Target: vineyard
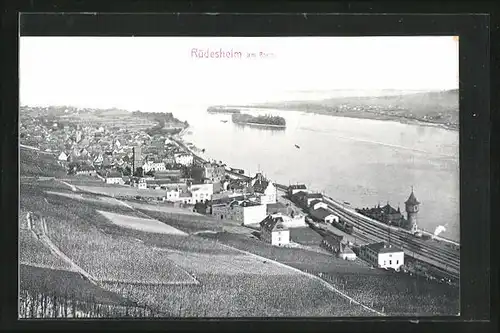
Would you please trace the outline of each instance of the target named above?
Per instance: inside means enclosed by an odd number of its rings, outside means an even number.
[[[65,176],[67,173],[65,169],[58,164],[56,160],[54,155],[47,154],[34,150],[20,148],[19,152],[20,156],[20,175],[23,176]]]
[[[55,269],[71,270],[71,266],[60,258],[51,253],[49,249],[39,240],[35,236],[30,230],[19,230],[19,262],[43,267],[49,267]]]
[[[115,291],[126,289],[132,299],[143,299],[149,305],[164,312],[180,317],[265,317],[272,316],[277,317],[294,316],[298,317],[309,316],[367,316],[371,313],[328,290],[316,281],[299,275],[287,276],[271,276],[246,274],[234,275],[212,274],[203,274],[197,277],[202,284],[195,286],[137,286],[118,284],[107,284],[106,288]]]
[[[459,289],[451,286],[439,284],[435,282],[427,280],[423,278],[419,280],[399,274],[392,274],[372,276],[348,273],[344,274],[321,274],[321,277],[347,294],[360,302],[386,314],[393,316],[412,316],[416,314],[420,316],[424,316],[447,315],[459,313]]]

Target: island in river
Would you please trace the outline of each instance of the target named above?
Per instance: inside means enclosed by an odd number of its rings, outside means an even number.
[[[232,115],[232,119],[233,123],[240,124],[258,125],[263,126],[267,126],[278,127],[282,128],[286,127],[286,122],[284,118],[279,116],[265,115],[259,115],[255,116],[248,114],[237,113]]]
[[[406,123],[418,123],[424,125],[438,125],[448,129],[458,130],[459,122],[459,90],[451,90],[396,94],[384,96],[340,97],[309,101],[291,101],[262,103],[237,107],[246,108],[273,109],[300,111],[328,115],[381,120],[394,120]]]

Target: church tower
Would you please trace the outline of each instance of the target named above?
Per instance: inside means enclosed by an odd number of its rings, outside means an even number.
[[[419,205],[420,203],[416,198],[413,191],[413,186],[409,197],[405,203],[405,209],[407,213],[407,228],[413,232],[413,233],[417,231],[417,217],[419,209]]]

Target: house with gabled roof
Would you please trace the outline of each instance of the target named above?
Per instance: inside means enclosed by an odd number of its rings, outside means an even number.
[[[331,211],[322,207],[319,208],[310,210],[310,214],[313,219],[317,221],[328,223],[339,222],[339,217],[336,215]]]
[[[260,222],[260,229],[261,233],[260,235],[261,239],[271,244],[276,246],[280,246],[285,245],[290,243],[290,232],[288,228],[284,224],[284,220],[283,216],[277,215],[268,215],[265,219]]]

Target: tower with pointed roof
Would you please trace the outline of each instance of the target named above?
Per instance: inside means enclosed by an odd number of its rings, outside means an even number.
[[[407,226],[410,231],[415,232],[417,231],[417,219],[419,208],[420,202],[417,200],[413,191],[413,187],[412,187],[410,196],[409,197],[405,203],[405,209],[407,213]]]

